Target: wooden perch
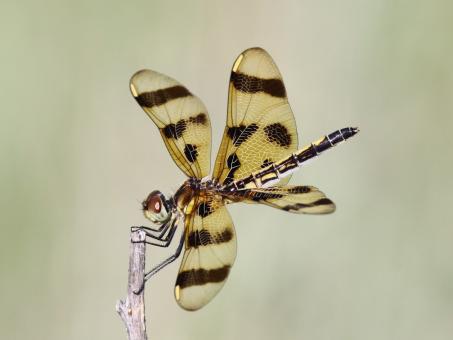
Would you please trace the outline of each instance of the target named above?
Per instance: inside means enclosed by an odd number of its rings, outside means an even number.
[[[142,289],[137,295],[135,292],[139,291],[143,284],[145,268],[145,255],[146,247],[144,242],[145,240],[145,232],[142,230],[133,230],[131,232],[131,241],[129,259],[129,268],[127,296],[125,300],[120,300],[117,302],[116,309],[124,323],[127,331],[129,340],[147,340],[145,315],[144,294],[145,289]]]

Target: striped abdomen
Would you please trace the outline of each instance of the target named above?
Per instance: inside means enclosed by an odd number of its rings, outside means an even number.
[[[295,172],[302,164],[318,155],[355,135],[359,131],[358,128],[353,128],[349,127],[335,131],[306,147],[297,151],[284,159],[273,163],[261,170],[255,172],[245,178],[233,182],[223,187],[222,190],[228,191],[247,188],[253,188],[268,187],[274,185],[279,182],[279,180]]]

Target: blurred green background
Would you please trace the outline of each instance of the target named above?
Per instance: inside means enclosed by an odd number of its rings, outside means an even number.
[[[308,339],[312,340],[451,339],[453,335],[453,221],[451,132],[453,125],[453,3],[449,1],[342,1],[134,1],[2,1],[0,10],[1,140],[0,339],[19,339],[126,339],[125,329],[115,310],[116,300],[126,295],[129,226],[145,223],[139,204],[152,189],[173,192],[185,178],[168,155],[155,127],[129,94],[128,79],[138,69],[151,68],[176,78],[203,99],[211,114],[214,152],[218,147],[225,120],[228,77],[234,58],[247,47],[260,46],[268,50],[282,72],[299,128],[301,145],[339,128],[358,125],[362,132],[351,141],[326,154],[293,176],[292,182],[318,186],[337,203],[337,213],[327,216],[298,216],[259,206],[235,205],[230,208],[238,233],[238,257],[226,286],[210,304],[194,314],[181,310],[174,301],[173,290],[178,264],[171,265],[148,284],[146,294],[149,339]],[[164,250],[151,250],[148,265],[167,255]]]

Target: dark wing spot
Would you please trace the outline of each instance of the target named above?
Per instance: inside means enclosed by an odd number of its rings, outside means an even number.
[[[199,215],[203,218],[209,215],[214,212],[213,206],[208,203],[210,202],[201,202],[198,207],[198,215]]]
[[[230,269],[230,265],[226,265],[219,268],[207,270],[202,268],[183,271],[179,273],[176,282],[176,286],[179,286],[180,288],[184,288],[196,285],[203,285],[209,283],[215,283],[224,281],[227,277],[229,273]]]
[[[263,83],[263,91],[275,97],[286,97],[286,91],[283,82],[279,79],[265,79]]]
[[[287,128],[281,124],[279,123],[275,123],[264,127],[264,131],[266,135],[266,137],[269,142],[277,144],[283,147],[289,147],[291,144],[291,136],[288,132]]]
[[[163,132],[165,136],[164,137],[177,139],[180,138],[186,129],[186,124],[185,120],[182,119],[175,124],[169,124],[163,128]]]
[[[227,159],[227,166],[230,170],[227,175],[224,181],[224,184],[228,184],[232,182],[234,179],[234,173],[238,170],[241,165],[241,164],[237,155],[235,154],[237,153],[232,153]]]
[[[265,168],[273,163],[270,159],[265,159],[262,164],[261,167],[261,168]]]
[[[171,87],[154,91],[141,93],[136,99],[139,104],[144,107],[150,108],[164,104],[169,101],[175,99],[190,96],[192,95],[184,86],[179,85]]]
[[[234,146],[238,147],[248,139],[258,130],[258,126],[254,123],[247,126],[244,125],[229,127],[227,133],[230,138],[233,142]]]
[[[234,153],[230,155],[227,160],[227,165],[229,169],[235,169],[239,168],[240,164],[238,156],[237,157],[236,153]]]
[[[187,143],[184,149],[184,153],[188,161],[193,163],[194,162],[195,162],[198,156],[197,147],[196,145],[188,144]]]
[[[206,124],[207,120],[207,115],[205,113],[201,113],[196,116],[192,117],[191,116],[188,120],[190,123],[203,125]]]
[[[181,137],[184,132],[186,129],[186,124],[185,120],[181,119],[183,120],[178,121],[175,127],[176,137],[177,138]]]
[[[305,204],[303,203],[297,203],[290,205],[283,206],[282,209],[286,211],[297,211],[301,209],[306,208],[319,206],[326,205],[330,205],[334,203],[329,199],[327,198],[323,198],[314,202]]]
[[[171,124],[166,125],[162,130],[166,138],[177,138],[176,135],[176,128],[175,124],[171,123]]]
[[[187,242],[187,246],[190,247],[196,248],[200,246],[204,246],[212,244],[216,244],[229,242],[233,238],[233,234],[231,230],[227,228],[220,233],[216,233],[212,234],[207,230],[204,229],[200,230],[192,231],[188,236]]]
[[[328,205],[333,204],[333,203],[330,199],[326,198],[322,198],[310,204],[313,206]]]
[[[222,243],[229,242],[233,237],[233,233],[231,229],[229,228],[228,228],[219,233],[217,233],[214,237],[215,243]]]
[[[286,91],[283,82],[279,79],[265,79],[252,76],[241,73],[232,72],[230,80],[233,84],[236,89],[242,92],[248,93],[252,93],[263,92],[275,97],[286,97]]]
[[[272,199],[279,199],[283,197],[283,196],[284,195],[271,192],[255,192],[251,191],[251,199],[256,202],[260,202],[260,201]]]
[[[294,186],[296,187],[289,188],[288,187],[287,192],[293,194],[307,193],[311,192],[311,188],[308,186]]]
[[[201,245],[205,245],[209,243],[211,238],[209,231],[203,229],[201,230],[192,231],[188,236],[187,241],[187,245],[188,247],[197,248]]]

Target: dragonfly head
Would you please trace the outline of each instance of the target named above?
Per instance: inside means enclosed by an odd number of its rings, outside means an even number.
[[[161,225],[169,221],[172,215],[171,202],[165,198],[165,196],[160,191],[156,190],[149,194],[147,198],[142,202],[142,206],[145,217],[155,224]]]

